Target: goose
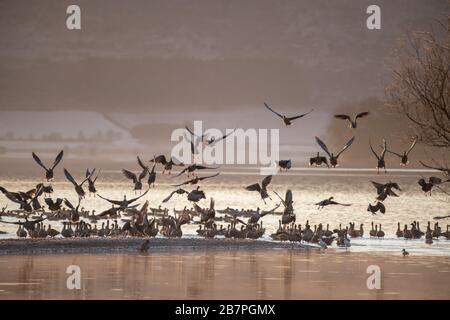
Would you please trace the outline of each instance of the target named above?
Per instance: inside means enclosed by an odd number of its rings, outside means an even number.
[[[192,179],[176,185],[172,185],[175,187],[179,187],[183,185],[193,184],[197,184],[197,183],[206,179],[212,178],[217,176],[221,173],[217,173],[209,176],[200,177],[196,176]]]
[[[435,177],[429,177],[428,182],[423,178],[421,178],[418,182],[418,183],[421,187],[421,189],[425,194],[429,194],[431,197],[431,194],[433,187],[437,186],[439,189],[439,185],[450,181],[450,179],[446,180],[442,180],[441,178]]]
[[[144,168],[139,175],[138,177],[137,174],[125,169],[122,169],[122,172],[125,177],[133,181],[134,187],[134,191],[141,191],[142,189],[142,178],[143,180],[146,176],[148,170],[146,169],[148,168]]]
[[[39,210],[42,208],[40,203],[38,199],[43,193],[43,185],[40,185],[39,189],[34,191],[34,195],[30,196],[30,193],[18,192],[11,192],[0,186],[0,191],[11,201],[20,205],[20,209],[26,212],[30,213],[34,211]]]
[[[202,199],[206,199],[206,195],[205,195],[204,191],[200,190],[200,189],[199,185],[197,188],[188,193],[187,197],[188,201],[195,202],[197,202],[201,200]]]
[[[383,238],[385,235],[384,231],[382,231],[381,226],[381,224],[379,224],[379,229],[376,234],[377,237],[379,238]]]
[[[372,152],[377,159],[377,164],[376,168],[377,170],[377,174],[379,174],[379,170],[382,169],[384,169],[385,173],[387,173],[385,159],[385,155],[387,151],[387,144],[385,139],[383,139],[383,148],[379,156],[373,148],[370,141],[369,140],[369,145]]]
[[[157,162],[153,161],[154,163],[152,167],[151,172],[148,166],[145,166],[139,157],[138,155],[137,159],[138,163],[144,171],[145,170],[148,174],[148,178],[147,183],[149,187],[150,188],[153,184],[153,188],[155,185],[156,177],[156,173],[155,169],[156,167],[156,163]],[[152,159],[155,160],[155,157]]]
[[[403,247],[402,252],[403,257],[405,257],[409,255],[409,253],[410,252],[406,251]]]
[[[349,128],[355,129],[356,127],[357,129],[357,119],[362,118],[369,115],[371,113],[367,112],[360,112],[355,115],[353,119],[348,115],[344,114],[340,114],[334,115],[334,117],[339,119],[348,121],[349,123]]]
[[[85,175],[87,179],[88,185],[89,197],[92,193],[95,197],[97,191],[95,185],[100,173],[100,169],[97,174],[97,175],[93,180],[92,178],[96,169],[95,168],[91,171],[90,172],[89,167],[86,171],[86,175]]]
[[[370,236],[372,237],[376,237],[377,233],[377,229],[374,229],[374,224],[375,223],[371,222],[371,229],[369,233]]]
[[[45,177],[47,181],[49,181],[53,179],[54,175],[54,170],[58,164],[59,164],[63,157],[63,150],[61,150],[56,157],[53,163],[50,167],[47,168],[43,163],[39,157],[33,152],[32,151],[32,156],[36,163],[44,169],[46,173],[45,172]]]
[[[204,223],[212,219],[214,222],[215,214],[215,210],[214,208],[215,202],[213,198],[211,198],[210,201],[210,205],[209,209],[204,209],[199,206],[195,203],[194,204],[194,208],[200,216],[200,222],[203,223]]]
[[[49,210],[53,212],[55,211],[59,211],[61,210],[61,206],[63,202],[63,200],[62,198],[58,198],[54,201],[53,199],[49,198],[44,198],[45,202],[48,206]]]
[[[224,140],[229,136],[234,133],[236,129],[231,130],[233,131],[228,132],[228,129],[227,131],[228,133],[220,137],[217,137],[217,138],[213,136],[210,138],[206,139],[205,143],[207,146],[211,146],[218,142],[222,140]]]
[[[331,167],[335,167],[339,166],[338,163],[338,159],[341,154],[349,147],[351,146],[355,138],[356,137],[352,137],[346,144],[342,149],[343,150],[339,151],[336,155],[334,153],[330,152],[328,148],[325,143],[316,136],[316,138],[315,136],[316,141],[319,145],[325,152],[328,155],[330,162]]]
[[[404,232],[400,229],[400,222],[398,222],[398,226],[396,234],[397,237],[402,237],[404,236]]]
[[[323,165],[321,164],[325,164],[329,169],[329,166],[327,158],[323,156],[320,156],[320,154],[318,151],[317,154],[315,157],[310,157],[308,165],[310,166],[319,167]]]
[[[180,171],[176,176],[177,177],[187,172],[188,173],[187,176],[191,175],[195,176],[195,170],[200,170],[211,169],[215,170],[219,168],[220,167],[209,167],[201,165],[193,164],[192,164]]]
[[[18,225],[23,227],[23,228],[29,232],[31,232],[35,231],[36,227],[36,225],[40,223],[47,219],[48,218],[42,218],[42,217],[31,221],[27,219],[29,218],[27,217],[25,217],[25,221],[18,221],[12,222],[8,221],[0,220],[1,223],[12,224]]]
[[[411,145],[408,150],[404,151],[403,154],[400,154],[393,151],[387,150],[387,152],[388,152],[395,155],[401,159],[400,165],[403,166],[407,166],[410,162],[408,158],[409,153],[410,153],[415,146],[418,140],[418,137],[415,137]]]
[[[64,200],[64,204],[69,208],[71,212],[70,219],[72,222],[76,222],[79,221],[80,216],[79,211],[80,204],[81,202],[81,198],[78,198],[78,204],[75,208],[72,204],[66,197]]]
[[[52,239],[53,238],[58,235],[60,234],[60,232],[52,228],[51,225],[49,225],[47,231],[48,237],[49,235]]]
[[[153,157],[155,158],[149,161],[151,162],[163,164],[164,168],[162,172],[163,174],[167,172],[169,174],[170,174],[173,167],[174,166],[184,166],[184,164],[180,162],[176,161],[173,160],[175,159],[171,157],[168,161],[164,155],[160,155],[155,157]]]
[[[379,201],[377,201],[377,203],[375,205],[369,204],[367,211],[369,211],[373,214],[375,214],[379,211],[383,214],[385,214],[386,210],[386,209],[383,203]]]
[[[264,103],[265,107],[273,113],[282,119],[285,125],[288,126],[292,125],[292,121],[303,117],[307,115],[313,111],[313,109],[312,109],[308,112],[303,114],[291,117],[288,117],[279,113],[275,111],[265,102]]]
[[[127,199],[125,194],[123,200],[114,200],[108,199],[104,197],[99,194],[98,196],[104,200],[109,202],[120,207],[125,208],[129,207],[130,205],[139,199],[143,197],[148,193],[149,189],[148,189],[142,194],[134,198],[127,200]]]
[[[16,233],[16,235],[20,238],[26,238],[27,236],[27,231],[21,226],[23,225],[19,225],[19,227]]]
[[[406,239],[411,239],[413,238],[412,231],[410,230],[408,230],[408,228],[406,224],[405,223],[403,233],[403,237]]]
[[[79,184],[78,184],[68,170],[64,168],[64,173],[67,180],[72,183],[79,198],[84,198],[85,196],[85,192],[83,188],[83,184],[87,181],[88,181],[88,178],[86,178]]]
[[[315,204],[316,205],[318,206],[318,209],[321,209],[325,207],[325,206],[332,205],[350,206],[352,205],[350,204],[345,204],[339,203],[333,200],[335,198],[333,197],[328,197],[330,198],[321,201]]]
[[[246,187],[245,188],[246,190],[251,191],[257,191],[260,195],[264,203],[266,203],[265,200],[267,198],[271,199],[267,191],[267,187],[270,183],[272,179],[272,175],[268,175],[270,176],[267,176],[262,180],[261,185],[258,183],[253,184]]]
[[[442,237],[443,236],[448,240],[450,240],[450,233],[449,229],[450,225],[447,225],[446,232],[442,233]]]
[[[286,171],[290,169],[291,169],[292,163],[290,159],[286,160],[279,160],[278,163],[279,168],[280,172],[284,169]]]
[[[253,224],[257,224],[261,218],[268,214],[272,214],[281,204],[280,202],[274,209],[267,211],[261,211],[260,213],[260,208],[258,207],[255,213],[252,214],[249,219],[248,218],[247,224],[251,225]]]
[[[425,236],[425,243],[428,244],[432,244],[433,242],[433,238],[431,229],[429,223],[428,225]]]
[[[73,236],[73,231],[71,227],[68,228],[67,225],[68,224],[67,222],[63,222],[63,228],[61,232],[61,234],[64,238],[68,238]]]

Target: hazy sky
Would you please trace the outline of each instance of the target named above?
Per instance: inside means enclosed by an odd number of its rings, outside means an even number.
[[[90,110],[186,112],[224,110],[228,108],[245,108],[260,107],[265,100],[284,110],[304,110],[313,106],[317,108],[333,108],[342,100],[351,100],[381,94],[389,76],[385,61],[397,38],[408,29],[422,29],[430,25],[432,19],[446,17],[444,12],[449,12],[447,0],[401,0],[377,1],[382,13],[382,30],[370,31],[366,28],[366,8],[374,1],[357,0],[349,1],[199,0],[119,1],[115,0],[63,1],[1,0],[0,7],[0,110],[86,109]],[[72,3],[80,4],[82,31],[70,31],[66,29],[66,7]]]

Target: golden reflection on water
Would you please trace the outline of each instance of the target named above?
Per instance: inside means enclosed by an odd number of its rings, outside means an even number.
[[[0,256],[0,299],[313,299],[392,299],[425,298],[450,299],[450,277],[446,272],[450,272],[449,258],[442,256],[412,256],[405,259],[399,256],[358,253],[338,253],[330,251],[326,253],[304,252],[289,250],[274,250],[270,251],[202,251],[138,254],[76,254],[37,256]],[[379,265],[382,271],[382,290],[368,290],[366,286],[367,275],[366,270],[370,264]],[[66,268],[70,265],[79,265],[81,269],[81,290],[68,290],[66,284],[67,279]]]

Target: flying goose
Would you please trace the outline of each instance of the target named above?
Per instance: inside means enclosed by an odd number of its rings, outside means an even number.
[[[32,151],[32,156],[36,163],[43,168],[46,172],[46,180],[49,181],[53,179],[54,175],[54,170],[58,164],[59,164],[63,157],[63,151],[62,149],[56,157],[51,167],[46,167],[38,156],[33,152]]]
[[[318,154],[314,157],[311,157],[309,160],[309,166],[313,166],[318,167],[322,166],[322,164],[325,164],[329,169],[329,166],[327,158],[323,156],[320,156],[319,152],[316,153]]]
[[[253,225],[258,223],[261,218],[268,214],[270,214],[274,212],[281,204],[276,205],[276,207],[271,210],[267,211],[261,211],[261,213],[259,207],[250,217],[247,222],[248,225]]]
[[[38,190],[31,190],[27,193],[23,192],[11,192],[0,186],[0,191],[11,201],[20,205],[20,209],[26,212],[32,212],[33,210],[37,210],[41,209],[41,205],[38,199],[43,193],[43,186],[38,184]]]
[[[145,178],[147,173],[147,169],[143,169],[139,176],[138,176],[134,173],[128,170],[124,169],[122,169],[122,172],[125,177],[133,181],[134,187],[134,191],[142,191],[142,179],[144,179]]]
[[[180,184],[174,185],[175,187],[179,187],[183,185],[194,184],[196,184],[201,181],[207,179],[215,177],[219,175],[219,173],[214,174],[209,176],[200,177],[196,176],[192,179],[184,182]]]
[[[58,198],[54,201],[53,199],[49,198],[44,198],[45,202],[48,206],[49,210],[53,212],[54,211],[59,211],[61,210],[61,206],[63,202],[63,200],[62,198]]]
[[[162,173],[168,172],[169,175],[174,165],[177,166],[184,166],[184,164],[180,162],[177,161],[176,163],[174,160],[175,159],[171,157],[168,161],[164,155],[160,155],[149,161],[151,162],[163,164],[164,168]]]
[[[217,138],[213,137],[206,139],[205,144],[209,146],[211,146],[216,143],[222,140],[224,140],[229,136],[234,133],[236,129],[233,129],[232,131],[222,136]]]
[[[116,208],[114,204],[112,204],[112,207],[98,214],[96,217],[103,217],[107,216],[112,217],[117,217],[118,213],[127,209],[133,209],[138,207],[139,205],[139,204],[123,206],[122,205],[118,205]]]
[[[187,194],[187,197],[188,201],[194,202],[198,202],[202,199],[206,199],[205,193],[201,190],[200,191],[200,187],[197,187],[197,189],[195,189],[190,192],[187,191],[181,188],[179,188],[171,192],[166,198],[161,201],[164,203],[168,201],[169,201],[174,194]]]
[[[383,214],[385,214],[386,210],[386,209],[383,203],[379,201],[377,201],[377,203],[375,205],[369,204],[367,211],[369,211],[373,214],[375,214],[379,211]]]
[[[352,205],[350,204],[345,204],[339,203],[333,200],[335,198],[333,197],[328,197],[330,198],[321,201],[315,204],[316,205],[318,206],[318,209],[321,209],[325,207],[325,206],[332,205],[350,206]]]
[[[372,152],[377,159],[377,164],[376,169],[377,167],[377,172],[379,175],[379,171],[382,167],[384,169],[385,173],[387,173],[385,161],[385,155],[387,151],[387,146],[386,141],[387,140],[383,139],[383,148],[379,156],[374,150],[369,140],[369,145]]]
[[[270,183],[272,179],[272,175],[268,175],[270,176],[267,176],[262,180],[261,185],[258,183],[253,184],[246,187],[245,188],[246,190],[251,191],[257,191],[260,195],[262,200],[266,203],[265,200],[267,198],[271,199],[270,198],[267,191],[267,187]]]
[[[384,201],[388,196],[392,196],[397,197],[399,196],[392,190],[393,188],[397,190],[401,191],[401,189],[398,184],[399,183],[394,182],[390,182],[383,184],[373,181],[370,182],[373,184],[377,191],[377,200],[382,201]]]
[[[48,218],[41,218],[43,217],[30,221],[29,221],[27,217],[25,217],[25,221],[20,221],[12,222],[0,220],[0,222],[9,224],[13,224],[21,226],[28,231],[35,231],[36,227],[36,223],[37,224],[47,219]]]
[[[154,188],[155,185],[156,177],[156,173],[155,169],[156,167],[156,163],[157,162],[153,161],[154,163],[152,167],[151,172],[148,166],[145,166],[139,157],[138,155],[137,159],[138,163],[144,171],[145,170],[148,174],[148,179],[147,183],[150,188],[152,184]],[[152,159],[155,160],[155,157]]]
[[[201,165],[193,164],[192,164],[180,171],[176,176],[177,177],[181,175],[186,172],[188,173],[188,178],[191,173],[194,177],[195,176],[195,172],[193,171],[197,170],[214,169],[214,170],[220,168],[218,167],[209,167]]]
[[[313,111],[313,109],[312,109],[308,112],[307,113],[291,117],[288,117],[279,113],[275,111],[265,102],[264,103],[265,107],[273,113],[277,115],[277,116],[281,118],[286,126],[292,125],[292,121],[303,117],[307,115]]]
[[[341,154],[349,147],[350,147],[353,142],[355,138],[356,137],[352,137],[346,144],[340,152],[335,155],[333,155],[335,154],[330,152],[325,143],[316,136],[316,140],[319,145],[327,154],[329,156],[330,164],[333,167],[337,167],[338,165],[338,159]]]
[[[428,182],[423,178],[421,178],[418,182],[418,183],[421,187],[422,191],[426,193],[427,194],[431,195],[431,192],[434,186],[435,187],[440,188],[439,185],[450,181],[450,179],[446,180],[442,180],[441,178],[435,177],[429,177]]]
[[[356,127],[357,129],[357,120],[358,118],[362,118],[370,114],[369,112],[361,112],[357,114],[356,114],[353,119],[348,115],[344,114],[338,114],[334,116],[336,118],[349,121],[349,128],[355,129]]]
[[[200,222],[203,223],[204,223],[212,219],[213,221],[215,217],[215,210],[214,208],[215,202],[213,198],[212,197],[210,201],[210,205],[209,209],[204,209],[199,206],[195,203],[194,202],[194,207],[196,211],[200,216]]]
[[[137,197],[127,200],[126,196],[125,194],[123,200],[111,200],[101,196],[102,195],[97,195],[101,198],[111,203],[120,207],[125,208],[129,207],[129,205],[146,195],[148,193],[149,189],[147,189],[143,194]]]
[[[88,182],[88,177],[83,180],[79,185],[72,176],[67,169],[64,168],[64,174],[68,181],[72,183],[78,196],[78,197],[83,198],[85,197],[85,192],[82,186],[87,180]]]
[[[92,194],[94,194],[94,198],[95,196],[97,191],[95,185],[100,173],[100,169],[97,174],[97,175],[94,180],[92,178],[96,170],[95,168],[91,171],[90,172],[89,167],[86,171],[86,175],[85,175],[87,179],[88,185],[89,196]]]
[[[388,150],[386,151],[397,156],[401,159],[400,165],[403,166],[407,166],[410,162],[408,158],[409,153],[410,153],[415,146],[419,138],[415,137],[411,145],[408,150],[404,151],[403,154],[400,154],[393,151]]]

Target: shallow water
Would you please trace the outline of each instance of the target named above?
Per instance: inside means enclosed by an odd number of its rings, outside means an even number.
[[[430,299],[448,299],[450,295],[450,266],[448,257],[412,255],[405,258],[398,254],[371,254],[329,251],[325,253],[290,250],[272,250],[268,251],[196,251],[140,254],[83,254],[12,256],[0,256],[0,299]],[[69,290],[66,283],[69,276],[65,271],[70,264],[80,266],[81,290]],[[366,283],[369,276],[366,269],[371,265],[379,265],[381,273],[381,290],[369,290]]]
[[[433,192],[432,196],[425,196],[416,181],[422,176],[439,176],[439,174],[417,170],[395,170],[386,175],[367,170],[329,170],[299,169],[274,176],[268,188],[272,198],[264,204],[256,192],[245,191],[244,187],[261,180],[256,169],[238,167],[227,170],[221,170],[220,176],[203,182],[201,186],[205,190],[207,198],[199,203],[203,207],[209,206],[210,197],[215,199],[217,209],[222,209],[227,207],[251,209],[258,207],[264,210],[272,209],[279,201],[273,191],[283,195],[289,187],[294,193],[294,207],[298,223],[304,224],[307,219],[312,225],[320,223],[330,224],[330,229],[337,228],[341,222],[343,228],[351,221],[357,225],[364,224],[365,234],[364,239],[352,239],[352,251],[399,251],[402,247],[417,253],[450,255],[450,241],[439,239],[431,245],[426,245],[423,240],[406,240],[396,238],[397,223],[408,224],[415,220],[420,221],[422,232],[426,229],[427,220],[433,222],[433,217],[450,214],[449,197],[441,192]],[[130,183],[117,171],[102,172],[97,184],[98,193],[111,199],[121,199],[125,192],[128,198],[135,196]],[[387,209],[386,214],[373,215],[367,211],[367,205],[375,199],[376,192],[369,180],[380,182],[397,181],[402,189],[398,198],[389,197],[385,202]],[[151,207],[158,207],[166,196],[176,188],[171,185],[185,181],[186,177],[175,178],[171,175],[158,175],[156,188],[152,188],[139,204],[149,199]],[[12,191],[32,189],[40,179],[14,179],[5,175],[0,180],[1,185]],[[66,197],[74,203],[76,198],[72,185],[65,182],[59,172],[53,185],[55,192],[52,197]],[[82,203],[83,208],[94,210],[98,213],[111,206],[99,197],[88,197]],[[270,239],[269,235],[277,229],[279,216],[269,215],[263,218],[266,234],[263,239]],[[336,201],[353,204],[349,207],[331,206],[318,210],[314,203],[334,195]],[[181,209],[185,206],[192,207],[184,196],[175,195],[165,206],[172,212],[172,208]],[[368,235],[372,221],[376,224],[381,224],[386,234],[385,239],[370,239]],[[0,237],[5,238],[15,237],[15,225],[0,224],[0,230],[8,232]],[[197,225],[183,226],[183,237],[196,237]],[[5,206],[8,200],[0,193],[0,206]],[[450,219],[439,221],[444,231]],[[52,227],[60,228],[59,222],[51,221]],[[14,204],[8,203],[8,209],[16,208]],[[193,186],[185,186],[185,190],[192,190]],[[5,217],[2,219],[11,221],[15,219]],[[81,175],[74,172],[76,179]]]

